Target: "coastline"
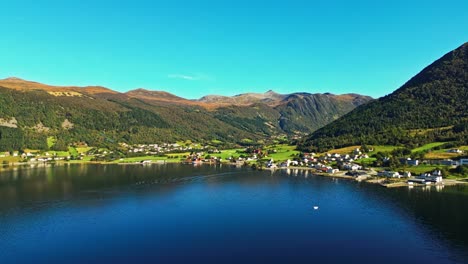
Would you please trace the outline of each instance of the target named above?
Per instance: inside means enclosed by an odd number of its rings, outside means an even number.
[[[364,182],[372,184],[377,184],[383,187],[388,188],[409,187],[409,188],[413,187],[448,186],[461,185],[468,184],[468,181],[464,181],[455,179],[443,179],[443,182],[439,183],[428,184],[421,184],[415,183],[409,184],[407,181],[408,178],[401,178],[404,180],[398,180],[394,182],[384,182],[388,180],[387,178],[376,178],[376,174],[366,174],[366,177],[369,177],[369,179],[359,179],[359,177],[355,177],[344,174],[347,172],[340,172],[332,174],[328,173],[318,172],[317,173],[315,168],[301,167],[281,167],[279,168],[265,168],[265,170],[269,170],[273,171],[278,170],[301,170],[316,171],[311,174],[315,175],[325,177],[346,179],[350,180],[354,180],[360,182]]]
[[[317,176],[353,180],[360,182],[364,182],[372,184],[377,184],[386,188],[411,187],[450,186],[468,184],[468,181],[444,178],[443,182],[430,184],[408,183],[406,178],[391,181],[387,178],[376,178],[375,172],[365,174],[363,178],[345,175],[346,172],[342,171],[333,174],[329,173],[320,172],[313,168],[306,167],[290,166],[291,167],[268,168],[262,168],[258,170],[268,170],[272,171],[283,170],[290,170],[313,171],[312,174]],[[214,165],[218,164],[236,166],[246,166],[229,162],[215,163],[207,162],[194,164],[181,162],[180,160],[164,160],[152,161],[148,163],[136,162],[119,162],[113,161],[109,162],[105,161],[89,161],[78,160],[74,161],[65,161],[43,162],[20,162],[10,163],[7,165],[0,166],[0,172],[5,171],[12,170],[23,167],[35,168],[36,167],[46,167],[70,165],[76,164],[85,165],[116,165],[145,166],[171,164],[184,164],[196,166],[205,165]]]

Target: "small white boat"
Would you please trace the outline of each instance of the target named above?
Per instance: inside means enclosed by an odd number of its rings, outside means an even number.
[[[313,208],[314,210],[318,210],[320,208],[318,206],[314,206]]]

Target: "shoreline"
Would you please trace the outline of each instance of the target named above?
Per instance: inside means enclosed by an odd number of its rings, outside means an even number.
[[[403,181],[399,180],[393,182],[383,183],[389,178],[376,178],[376,175],[366,174],[369,179],[359,179],[356,177],[345,175],[346,172],[341,172],[333,174],[321,172],[313,172],[313,175],[332,178],[337,178],[353,180],[360,182],[364,182],[372,184],[377,184],[383,187],[387,188],[410,187],[414,187],[449,186],[461,185],[468,184],[468,181],[464,181],[455,179],[443,179],[443,182],[439,183],[423,184],[414,183],[410,184],[407,181],[408,178],[403,178]],[[300,167],[281,167],[279,168],[265,168],[265,170],[269,170],[273,171],[280,170],[288,170],[286,169],[295,170],[301,170],[316,171],[316,168]]]
[[[468,184],[468,181],[466,181],[455,179],[449,179],[445,178],[442,183],[421,184],[417,183],[408,183],[405,177],[403,181],[399,180],[392,182],[385,182],[390,178],[376,178],[376,175],[367,173],[364,178],[350,176],[345,174],[346,172],[342,171],[332,174],[317,171],[315,168],[291,166],[290,167],[268,168],[262,168],[258,170],[267,170],[271,171],[284,170],[290,170],[313,171],[312,174],[317,176],[333,178],[338,178],[358,181],[359,182],[364,182],[372,184],[377,184],[386,188],[411,187],[450,186]],[[160,160],[147,163],[137,162],[117,162],[113,161],[109,162],[105,161],[82,161],[78,160],[76,161],[33,162],[35,163],[27,162],[21,162],[11,163],[7,165],[0,166],[0,172],[4,171],[13,170],[22,167],[30,167],[28,168],[41,167],[71,165],[77,164],[82,165],[130,165],[137,166],[135,165],[144,166],[159,165],[172,164],[183,164],[195,166],[206,165],[219,165],[244,166],[234,163],[227,162],[217,163],[205,162],[197,164],[187,163],[174,160]]]

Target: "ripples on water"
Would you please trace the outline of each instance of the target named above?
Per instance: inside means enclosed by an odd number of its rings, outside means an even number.
[[[168,164],[147,166],[97,165],[72,165],[10,170],[0,172],[0,263],[61,263],[144,262],[153,263],[182,262],[247,262],[292,263],[297,262],[330,263],[356,262],[395,263],[467,263],[468,233],[465,227],[468,222],[468,189],[463,186],[441,188],[409,188],[386,189],[379,186],[340,179],[315,176],[308,171],[288,170],[273,172],[223,166],[197,166]]]

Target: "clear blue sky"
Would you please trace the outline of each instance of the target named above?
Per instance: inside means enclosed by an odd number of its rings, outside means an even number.
[[[40,1],[0,0],[0,33],[0,78],[13,76],[55,85],[102,85],[122,92],[141,87],[154,90],[163,90],[188,98],[197,98],[207,94],[232,95],[245,92],[264,92],[271,89],[281,93],[306,92],[359,93],[379,97],[392,92],[423,68],[449,51],[468,41],[468,1],[413,1],[409,0],[377,1],[373,0],[363,1],[260,1],[150,0],[101,0],[44,0]]]

